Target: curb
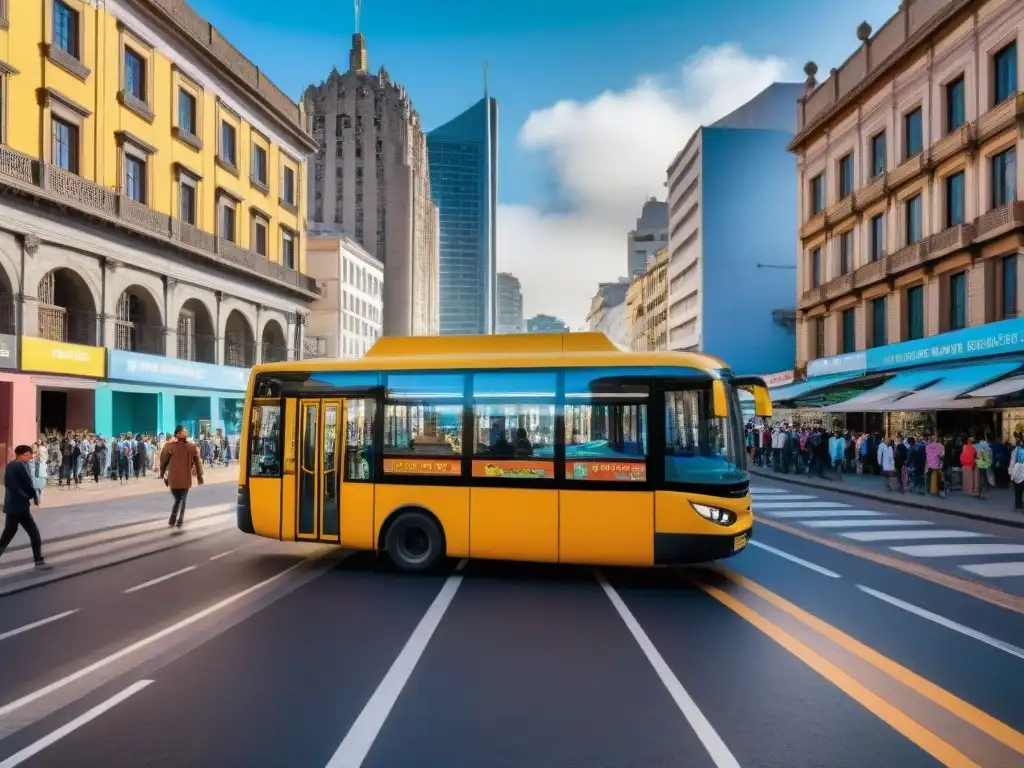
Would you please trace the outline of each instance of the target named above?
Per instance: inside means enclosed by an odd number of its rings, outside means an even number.
[[[975,520],[1024,530],[1024,515],[1018,520],[1009,520],[995,517],[978,512],[967,511],[947,508],[914,499],[900,499],[899,503],[908,507],[926,510],[957,517]],[[799,479],[788,474],[763,472],[747,469],[750,475],[794,485],[828,491],[892,504],[894,501],[879,494],[855,489],[826,487],[820,484]]]

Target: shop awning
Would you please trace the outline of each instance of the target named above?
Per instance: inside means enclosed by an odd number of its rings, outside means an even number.
[[[971,402],[972,406],[978,407],[978,400],[1005,396],[1024,391],[1024,376],[1014,376],[1009,378],[987,385],[971,391],[967,395]]]
[[[768,390],[773,403],[786,402],[808,397],[816,393],[835,385],[861,377],[862,373],[858,371],[828,376],[815,377],[802,382],[798,382],[773,390]]]
[[[1022,364],[1021,359],[1009,359],[1003,361],[972,365],[937,368],[900,374],[882,384],[843,403],[827,407],[826,411],[855,412],[882,412],[948,410],[977,407],[977,401],[969,399],[957,400],[958,397],[1020,368]]]

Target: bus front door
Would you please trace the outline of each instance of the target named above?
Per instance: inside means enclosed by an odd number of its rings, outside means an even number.
[[[296,501],[296,540],[340,543],[340,522],[341,518],[339,457],[344,456],[344,401],[339,399],[303,399],[299,401]]]

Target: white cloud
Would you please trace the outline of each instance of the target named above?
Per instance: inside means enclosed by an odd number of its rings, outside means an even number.
[[[519,133],[520,150],[542,153],[549,162],[572,213],[552,213],[532,207],[503,205],[498,208],[498,267],[519,277],[523,287],[525,316],[543,313],[559,315],[573,327],[582,326],[598,282],[615,280],[626,271],[626,238],[647,196],[665,197],[665,169],[700,125],[714,122],[787,74],[787,64],[779,58],[753,58],[733,44],[703,49],[684,62],[676,79],[644,77],[625,92],[605,92],[588,103],[566,100],[531,114]]]

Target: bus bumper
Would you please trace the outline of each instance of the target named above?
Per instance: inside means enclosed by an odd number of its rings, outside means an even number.
[[[654,565],[676,565],[708,562],[730,557],[744,550],[753,534],[753,524],[745,530],[731,535],[717,535],[666,533],[654,533]]]
[[[253,534],[255,533],[252,517],[249,490],[248,486],[238,486],[237,491],[236,509],[237,525],[238,529],[244,533]]]

